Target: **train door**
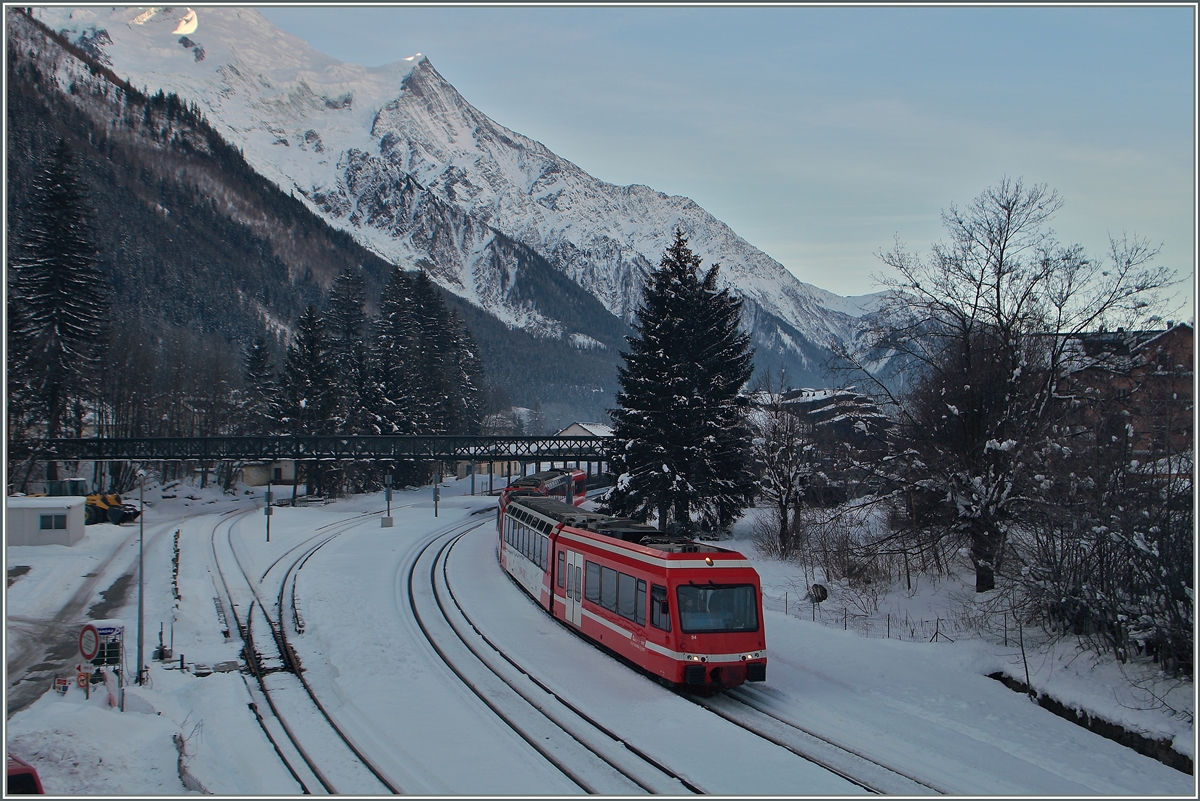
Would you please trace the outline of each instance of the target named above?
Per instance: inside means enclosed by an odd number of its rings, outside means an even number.
[[[567,558],[566,591],[566,620],[575,626],[581,626],[582,617],[581,612],[582,604],[583,582],[582,578],[584,561],[582,554],[567,550],[566,554]]]

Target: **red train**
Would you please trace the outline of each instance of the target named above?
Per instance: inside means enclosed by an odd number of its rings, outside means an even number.
[[[588,638],[669,684],[709,690],[765,681],[767,664],[759,576],[741,553],[679,537],[669,537],[647,525],[578,508],[554,497],[514,489],[501,494],[498,519],[500,564],[544,609]]]
[[[540,495],[556,498],[569,504],[580,505],[586,498],[586,474],[581,470],[568,468],[537,472],[510,482],[501,494],[501,498],[513,495]]]

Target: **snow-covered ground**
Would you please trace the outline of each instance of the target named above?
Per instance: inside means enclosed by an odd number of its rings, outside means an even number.
[[[503,726],[482,724],[478,708],[430,661],[429,650],[398,612],[396,576],[432,531],[494,504],[490,497],[470,497],[470,480],[445,482],[436,520],[430,488],[393,494],[394,528],[380,528],[383,495],[360,496],[323,506],[276,510],[267,544],[260,492],[148,488],[146,522],[145,649],[148,661],[162,623],[175,657],[170,663],[151,662],[148,686],[127,688],[124,713],[108,706],[107,692],[48,692],[7,720],[6,748],[36,766],[49,794],[173,795],[204,791],[227,795],[300,793],[248,708],[250,679],[235,671],[202,676],[178,669],[178,659],[210,665],[238,658],[238,643],[224,639],[217,621],[211,538],[214,524],[229,525],[242,557],[260,571],[322,525],[358,522],[318,553],[299,578],[307,631],[294,639],[310,681],[337,700],[364,736],[395,743],[393,762],[413,792],[467,794],[576,793]],[[854,596],[836,584],[819,610],[798,598],[810,582],[796,565],[758,556],[754,547],[751,515],[735,531],[733,546],[752,558],[763,580],[769,663],[765,692],[774,704],[813,731],[963,795],[1195,795],[1194,778],[1070,723],[986,676],[1001,670],[1024,680],[1025,668],[1014,632],[978,634],[970,624],[970,586],[954,581],[895,588],[881,595],[876,610],[841,613]],[[663,739],[697,743],[692,770],[721,794],[831,795],[859,790],[762,745],[752,752],[729,738],[727,725],[583,643],[535,607],[497,567],[490,519],[455,545],[448,577],[465,607],[492,640],[537,667],[539,679],[613,722],[635,720],[648,748],[663,747]],[[77,625],[62,643],[30,643],[31,622],[51,617],[76,591],[87,590],[98,603],[116,579],[137,567],[136,524],[91,526],[77,546],[7,547],[6,567],[29,566],[6,590],[6,652],[8,664],[31,648],[71,648]],[[1079,651],[1070,642],[1041,642],[1030,629],[1024,639],[1031,682],[1065,703],[1156,739],[1173,738],[1176,751],[1194,756],[1192,687],[1175,687],[1165,698],[1175,715],[1149,694],[1171,689],[1160,682],[1135,691],[1115,664]],[[135,658],[137,583],[107,615],[127,623],[127,659]],[[174,599],[172,564],[176,529],[180,532],[179,603]],[[727,738],[716,752],[705,745],[713,735]],[[190,790],[181,781],[179,739]]]

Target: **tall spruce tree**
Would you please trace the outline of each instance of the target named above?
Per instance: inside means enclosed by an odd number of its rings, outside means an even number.
[[[334,415],[338,400],[338,388],[334,378],[333,367],[324,333],[324,320],[317,308],[310,304],[299,318],[293,340],[287,350],[283,374],[283,419],[290,434],[335,434],[338,426]]]
[[[386,435],[416,434],[419,423],[417,419],[417,372],[415,368],[420,341],[420,327],[408,277],[398,265],[383,289],[380,301],[380,315],[376,325],[372,357],[374,372],[372,408],[375,427],[378,433]]]
[[[105,314],[111,292],[109,281],[97,266],[98,256],[92,219],[95,211],[89,206],[76,171],[75,156],[68,142],[59,138],[46,166],[34,183],[35,198],[27,219],[17,226],[10,250],[13,300],[9,308],[9,387],[17,408],[26,413],[24,422],[41,427],[48,438],[61,435],[71,407],[79,410],[96,396],[106,338]],[[47,478],[57,478],[56,465],[52,460],[47,467]]]
[[[290,433],[316,435],[336,433],[340,426],[336,416],[340,398],[324,328],[324,319],[314,305],[310,304],[299,318],[294,336],[285,358],[283,378],[283,419]],[[316,491],[337,488],[323,486],[322,474],[320,462],[312,461],[305,470],[307,493],[311,495]]]
[[[655,514],[661,530],[672,521],[689,530],[695,513],[702,528],[727,526],[747,504],[754,484],[748,468],[751,436],[745,420],[746,402],[739,392],[753,371],[749,337],[738,330],[742,301],[716,286],[719,264],[700,277],[701,260],[691,252],[680,230],[645,286],[628,353],[622,353],[625,364],[618,368],[618,408],[611,412],[614,423],[613,470],[619,477],[605,504],[610,512],[643,520]]]
[[[364,283],[360,270],[347,266],[336,278],[331,288],[329,307],[325,317],[327,339],[335,377],[340,389],[340,401],[337,415],[342,433],[372,433],[368,412],[365,407],[369,398],[370,362],[365,344],[368,328],[368,322],[364,306],[365,302]]]
[[[279,432],[282,413],[279,381],[276,375],[269,344],[265,335],[260,335],[246,350],[243,376],[246,395],[246,401],[242,409],[243,430],[248,434],[265,435]]]
[[[453,345],[454,359],[454,372],[451,382],[454,388],[454,401],[448,433],[473,435],[479,433],[485,392],[485,378],[482,363],[478,354],[478,347],[465,322],[456,314],[451,312],[451,321],[454,331]]]
[[[453,374],[456,368],[454,341],[455,332],[449,311],[428,274],[422,270],[417,272],[412,282],[412,290],[417,309],[420,331],[417,369],[419,377],[418,402],[423,418],[422,431],[433,434],[451,433],[454,418],[456,388],[453,384]]]

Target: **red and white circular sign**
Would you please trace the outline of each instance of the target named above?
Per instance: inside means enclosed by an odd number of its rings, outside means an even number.
[[[79,647],[82,658],[88,662],[95,658],[99,650],[100,642],[100,637],[95,625],[88,624],[83,627],[79,637]]]

